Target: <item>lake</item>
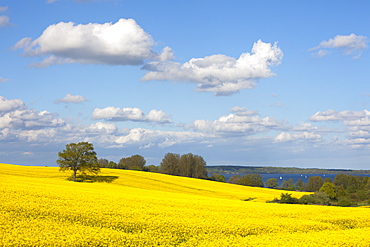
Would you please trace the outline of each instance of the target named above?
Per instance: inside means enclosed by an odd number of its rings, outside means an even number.
[[[308,178],[312,176],[320,176],[324,179],[328,177],[332,179],[334,181],[335,176],[339,174],[260,174],[262,177],[264,184],[266,184],[267,179],[272,178],[276,178],[278,182],[279,186],[281,186],[283,180],[287,180],[292,179],[294,180],[294,184],[301,178],[304,183],[308,183]],[[244,174],[222,174],[225,178],[225,179],[227,183],[228,179],[234,175],[246,175]],[[369,174],[359,174],[359,176],[370,176]],[[353,174],[356,175],[358,174]]]

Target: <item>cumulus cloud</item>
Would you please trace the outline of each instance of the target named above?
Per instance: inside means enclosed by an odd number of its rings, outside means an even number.
[[[67,94],[66,96],[62,98],[55,101],[55,103],[77,103],[75,104],[79,103],[84,102],[89,100],[84,97],[79,95],[77,95]]]
[[[53,127],[63,125],[65,121],[59,118],[55,118],[55,115],[47,111],[38,111],[34,109],[25,109],[23,110],[17,110],[0,115],[0,129],[8,128],[13,129],[34,129],[48,127]]]
[[[94,64],[121,65],[139,65],[144,63],[144,60],[163,60],[172,58],[172,53],[171,48],[166,47],[161,54],[153,53],[154,42],[151,36],[144,31],[133,19],[121,19],[115,23],[107,23],[101,24],[95,23],[91,23],[84,25],[71,22],[61,22],[57,24],[51,25],[44,30],[41,36],[34,40],[28,37],[22,39],[13,46],[13,49],[23,49],[25,56],[33,56],[46,57],[41,63],[33,63],[32,66],[39,67],[45,67],[56,64],[71,63]]]
[[[167,123],[172,123],[171,119],[166,113],[161,110],[157,110],[153,109],[146,115],[141,109],[137,108],[120,108],[110,106],[112,107],[107,107],[102,109],[98,108],[95,108],[92,114],[92,119],[105,119],[109,121],[135,121],[146,122]]]
[[[284,128],[284,123],[278,121],[272,117],[268,117],[262,118],[256,115],[257,113],[253,111],[248,111],[243,108],[235,107],[231,109],[235,112],[228,115],[222,116],[218,119],[214,121],[204,120],[196,120],[191,124],[186,127],[202,132],[207,133],[213,133],[223,135],[250,135],[274,129],[279,129]]]
[[[198,91],[209,92],[213,92],[217,95],[229,95],[234,94],[243,89],[251,89],[255,87],[255,80],[270,77],[275,74],[271,71],[271,66],[280,64],[283,54],[280,48],[276,44],[265,43],[260,40],[253,44],[252,53],[242,53],[238,59],[221,54],[209,56],[202,58],[193,58],[189,61],[183,64],[172,61],[154,61],[147,64],[142,69],[147,70],[146,74],[142,79],[143,81],[156,80],[165,80],[191,82],[196,83]]]
[[[5,112],[9,112],[18,109],[24,109],[25,107],[25,105],[23,101],[19,99],[12,99],[10,100],[2,96],[0,96],[0,114],[1,114]]]
[[[47,111],[38,111],[34,109],[27,109],[23,101],[19,99],[13,99],[9,100],[4,97],[0,96],[0,129],[36,129],[48,127],[53,127],[60,126],[64,124],[64,120],[59,118],[55,118],[55,115]]]
[[[342,111],[338,112],[333,110],[329,110],[324,112],[318,112],[309,118],[312,121],[330,121],[341,122],[343,126],[347,126],[347,139],[341,142],[345,145],[348,145],[353,148],[370,148],[370,111],[366,110],[360,111]]]
[[[258,115],[258,112],[253,110],[247,110],[245,109],[247,108],[243,107],[236,106],[234,107],[230,110],[232,113],[235,113],[239,115],[244,115],[249,116]]]
[[[287,142],[301,140],[318,142],[316,141],[322,141],[322,136],[319,134],[303,131],[305,132],[300,132],[292,134],[286,132],[282,132],[277,136],[276,137],[274,141],[276,143]]]
[[[128,134],[117,138],[115,141],[117,144],[126,145],[139,145],[143,148],[147,148],[153,146],[163,147],[162,148],[171,146],[182,143],[187,143],[192,142],[199,141],[203,140],[207,135],[200,133],[189,132],[183,131],[178,132],[174,131],[168,131],[152,130],[140,128],[136,128],[130,130]]]
[[[351,111],[347,110],[338,112],[334,110],[329,109],[329,110],[322,112],[320,111],[316,113],[309,118],[310,121],[316,121],[314,122],[323,121],[345,121],[358,120],[358,119],[366,117],[370,115],[370,112],[366,110],[362,111]]]
[[[315,50],[319,50],[317,54],[318,56],[322,57],[328,54],[330,52],[326,49],[342,49],[345,55],[351,55],[355,53],[355,52],[361,52],[354,57],[356,58],[360,56],[362,51],[368,47],[367,43],[369,42],[368,38],[364,36],[358,35],[356,35],[352,33],[353,34],[347,35],[338,35],[333,38],[326,41],[322,41],[318,46],[311,49],[310,48],[311,51]]]
[[[0,15],[0,28],[6,26],[11,26],[12,24],[10,22],[10,18],[8,16],[4,15]],[[8,7],[6,6],[2,7],[0,7],[0,13],[2,13],[6,11],[7,11]]]

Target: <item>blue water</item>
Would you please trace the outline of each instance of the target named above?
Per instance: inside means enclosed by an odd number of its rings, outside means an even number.
[[[279,186],[281,186],[283,180],[287,180],[292,179],[294,180],[294,184],[301,178],[304,183],[308,183],[308,178],[312,176],[320,176],[324,179],[329,177],[330,178],[334,181],[335,176],[339,174],[260,174],[265,185],[266,181],[270,178],[276,178],[278,182]],[[234,175],[246,175],[244,174],[222,174],[225,178],[225,179],[227,183],[228,179]],[[369,174],[360,174],[360,176],[370,176]]]

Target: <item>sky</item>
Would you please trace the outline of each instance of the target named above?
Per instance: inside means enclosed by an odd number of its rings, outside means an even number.
[[[149,165],[159,165],[165,153],[192,154],[201,155],[209,165],[274,166],[311,168],[370,169],[370,46],[370,1],[244,1],[196,0],[182,1],[160,0],[156,1],[130,0],[0,0],[0,163],[55,166],[58,154],[68,143],[89,142],[93,144],[98,157],[117,162],[122,158],[137,154],[142,155]]]

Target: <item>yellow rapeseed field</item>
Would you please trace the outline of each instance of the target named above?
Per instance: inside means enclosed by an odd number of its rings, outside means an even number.
[[[32,167],[0,164],[0,246],[179,246],[370,246],[370,208],[347,208],[320,206],[274,204],[265,202],[280,196],[281,191],[261,188],[255,188],[202,180],[136,171],[102,169],[101,177],[116,178],[112,183],[99,182],[91,183],[72,182],[65,179],[71,174],[60,172],[57,167]],[[304,193],[294,192],[294,196],[299,197]]]

